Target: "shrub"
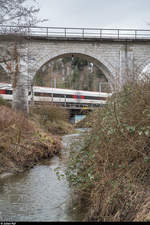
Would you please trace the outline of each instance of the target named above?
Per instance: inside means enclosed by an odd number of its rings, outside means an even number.
[[[73,151],[70,155],[70,161],[66,172],[67,178],[78,194],[78,199],[82,207],[86,205],[88,209],[86,220],[91,221],[129,221],[134,220],[140,209],[141,204],[149,193],[150,167],[150,84],[149,80],[145,81],[129,83],[124,86],[122,91],[114,94],[108,102],[106,106],[99,110],[93,111],[92,118],[93,124],[91,132],[86,135],[84,142],[84,147],[79,151]]]
[[[64,135],[62,134],[67,134],[74,131],[74,130],[73,126],[69,123],[69,112],[64,108],[53,104],[47,105],[43,104],[39,106],[37,106],[31,109],[31,114],[32,118],[40,123],[41,126],[49,132],[53,134]]]
[[[32,109],[32,112],[39,115],[41,119],[41,122],[45,124],[46,122],[51,121],[51,122],[60,120],[67,121],[69,117],[68,112],[62,107],[57,106],[52,104],[46,105],[47,104],[43,104],[39,106],[36,106],[36,107]]]

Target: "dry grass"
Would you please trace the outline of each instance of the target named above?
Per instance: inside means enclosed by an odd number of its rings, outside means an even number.
[[[36,106],[32,108],[31,109],[31,118],[33,118],[36,122],[37,123],[39,122],[41,126],[49,132],[53,134],[62,135],[70,133],[74,131],[74,130],[73,126],[69,123],[69,113],[65,108],[51,104],[41,104],[43,105]]]
[[[4,105],[8,107],[11,107],[11,103],[4,99],[0,96],[0,106]]]
[[[5,106],[0,106],[0,150],[0,173],[4,171],[12,171],[16,172],[28,168],[32,167],[34,163],[35,163],[41,159],[46,158],[51,156],[59,151],[61,147],[61,143],[60,138],[51,135],[42,130],[35,122],[29,120],[29,119],[25,118],[23,114],[14,112],[9,108]]]

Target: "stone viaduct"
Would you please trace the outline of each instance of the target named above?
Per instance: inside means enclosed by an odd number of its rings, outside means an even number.
[[[132,30],[93,29],[79,28],[63,28],[33,27],[24,35],[18,36],[15,34],[8,34],[1,33],[0,38],[0,58],[11,58],[13,66],[14,60],[11,54],[7,54],[14,48],[14,43],[17,43],[19,55],[20,55],[19,64],[19,70],[20,74],[17,85],[21,85],[20,91],[14,93],[14,103],[19,104],[24,101],[24,108],[28,108],[27,97],[27,87],[29,88],[37,71],[45,64],[50,62],[54,59],[69,55],[79,56],[87,59],[94,64],[97,65],[107,78],[113,90],[120,88],[129,75],[134,74],[138,71],[140,74],[144,67],[150,63],[150,31]],[[8,72],[9,72],[6,64],[1,60],[0,65]],[[36,28],[36,32],[32,32],[34,28]],[[50,32],[51,30],[54,31],[55,28],[55,32]]]

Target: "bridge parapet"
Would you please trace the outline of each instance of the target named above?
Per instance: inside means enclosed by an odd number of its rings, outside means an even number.
[[[66,39],[73,38],[81,40],[82,38],[83,40],[90,39],[106,39],[127,40],[150,40],[150,30],[138,29],[114,29],[94,28],[86,28],[56,27],[50,27],[30,26],[18,26],[0,25],[0,33],[1,35],[10,34],[20,34],[26,36],[35,37],[56,38],[60,39],[61,38]]]

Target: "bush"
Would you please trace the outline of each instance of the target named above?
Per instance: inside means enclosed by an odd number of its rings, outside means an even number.
[[[39,115],[41,119],[41,122],[44,124],[48,122],[48,121],[52,121],[51,122],[60,120],[67,121],[69,117],[68,112],[62,107],[61,107],[51,104],[48,105],[44,104],[43,105],[37,106],[36,107],[32,109],[32,112]]]
[[[32,111],[31,112],[32,118],[36,119],[36,121],[40,121],[39,122],[42,126],[45,129],[49,132],[53,134],[64,135],[62,134],[67,134],[74,131],[74,130],[73,126],[69,123],[69,113],[65,108],[52,104],[48,105],[42,104],[44,105],[36,106],[30,110]]]
[[[67,178],[78,194],[78,200],[81,204],[82,207],[86,205],[88,209],[88,213],[86,215],[86,220],[91,221],[127,221],[136,220],[136,215],[140,214],[141,206],[145,201],[148,206],[146,199],[149,195],[150,165],[150,80],[145,82],[131,82],[125,85],[122,91],[113,95],[106,106],[99,110],[93,112],[92,116],[93,124],[91,132],[88,133],[84,141],[84,147],[78,152],[73,151],[70,155],[70,161],[66,172]],[[146,214],[143,216],[142,220],[148,218]]]

